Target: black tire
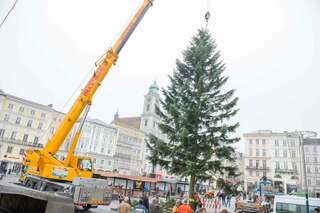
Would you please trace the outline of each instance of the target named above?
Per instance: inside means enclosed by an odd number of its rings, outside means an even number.
[[[83,206],[83,209],[88,210],[92,207],[91,206],[90,204],[85,205],[87,206]]]

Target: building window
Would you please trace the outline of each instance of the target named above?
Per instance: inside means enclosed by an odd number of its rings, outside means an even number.
[[[318,162],[317,157],[314,157],[314,162],[317,163]]]
[[[283,140],[283,146],[287,146],[287,141],[285,140]]]
[[[315,173],[319,173],[318,167],[315,167]]]
[[[249,167],[252,167],[253,163],[253,161],[251,160],[249,160]]]
[[[259,177],[260,176],[259,171],[256,171],[256,176]]]
[[[256,141],[256,145],[259,145],[259,139],[254,140]]]
[[[156,123],[157,122],[153,121],[153,127],[155,127]]]
[[[104,159],[100,160],[100,164],[104,165],[102,164],[104,164],[104,160],[102,160]]]
[[[146,111],[148,112],[150,109],[150,104],[148,104],[147,107]]]
[[[287,155],[287,150],[283,150],[283,157],[285,157],[286,159]]]
[[[27,125],[27,127],[31,127],[32,125],[32,120],[28,120]]]
[[[252,149],[249,149],[249,156],[252,156]]]
[[[249,139],[249,144],[252,145],[252,139]]]
[[[21,106],[19,109],[20,112],[24,112],[24,107]]]
[[[148,120],[145,120],[145,126],[149,125],[148,124]]]
[[[320,184],[320,179],[317,179],[316,181],[316,185],[319,186]]]
[[[13,147],[12,146],[8,146],[7,149],[6,153],[11,154],[13,150]]]
[[[262,139],[262,144],[265,145],[266,144],[266,140],[264,139]]]
[[[266,160],[261,161],[263,162],[263,168],[265,169],[267,167],[266,164]]]
[[[251,169],[249,172],[250,177],[251,176],[253,176],[253,171]]]
[[[306,163],[310,162],[309,161],[309,157],[306,157]]]
[[[304,148],[305,152],[309,152],[309,151],[308,147],[306,147]]]
[[[23,142],[27,142],[28,138],[28,134],[24,134],[23,138]]]
[[[259,160],[256,160],[256,168],[260,167],[259,166]]]
[[[256,156],[260,156],[260,154],[259,149],[256,149]]]
[[[46,116],[46,114],[45,113],[41,113],[41,118],[45,118]]]
[[[22,117],[17,117],[15,124],[16,122],[16,124],[20,124],[21,118]]]
[[[23,155],[24,153],[24,149],[20,149],[19,154],[19,155]]]
[[[263,149],[262,152],[263,156],[266,156],[266,149]]]
[[[5,114],[4,120],[7,121],[9,121],[10,116],[8,115],[10,114]]]
[[[33,110],[31,110],[30,113],[31,115],[35,115],[35,111]]]
[[[311,185],[311,179],[307,179],[308,186],[309,185]]]
[[[10,103],[8,106],[8,109],[13,109],[13,104]]]
[[[285,160],[284,165],[284,169],[288,170],[288,164]]]
[[[293,149],[291,152],[291,156],[292,158],[296,158],[296,153]]]
[[[310,168],[311,167],[307,166],[307,173],[311,173]]]
[[[38,143],[39,139],[36,135],[34,138],[34,139],[33,143],[36,144]]]
[[[297,171],[297,164],[294,162],[292,162],[292,169],[296,171]]]
[[[39,128],[41,130],[43,126],[43,123],[41,121],[38,126],[38,130]]]
[[[276,169],[280,169],[280,164],[277,160],[276,163]]]
[[[295,141],[293,139],[291,142],[291,146],[294,147],[295,145]]]
[[[279,146],[279,141],[277,140],[275,140],[275,146]]]
[[[3,138],[4,137],[5,129],[0,129],[0,137]]]
[[[267,175],[266,171],[263,171],[263,176],[266,177],[267,177]]]
[[[95,165],[96,161],[96,158],[93,158],[93,162]]]
[[[17,132],[13,131],[10,138],[13,140],[17,139],[16,138],[16,136]]]
[[[104,148],[102,146],[101,151],[101,153],[104,153]]]
[[[275,150],[275,157],[279,157],[279,150]]]
[[[108,161],[108,165],[111,166],[111,161]]]
[[[317,146],[314,146],[314,150],[313,148],[315,154],[316,152],[317,154]]]

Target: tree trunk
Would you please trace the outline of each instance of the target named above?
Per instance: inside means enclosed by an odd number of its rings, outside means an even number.
[[[195,183],[196,185],[196,179],[194,175],[191,175],[190,179],[189,190],[189,198],[192,198],[194,193]]]
[[[154,164],[152,164],[152,174],[155,175],[155,169],[156,165]]]

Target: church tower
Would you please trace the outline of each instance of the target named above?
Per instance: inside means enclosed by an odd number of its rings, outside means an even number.
[[[161,106],[160,105],[160,101],[159,88],[156,82],[154,82],[149,88],[148,92],[144,97],[144,101],[143,112],[141,116],[141,118],[140,129],[144,131],[144,132],[148,134],[150,133],[156,136],[157,137],[162,138],[158,126],[160,119],[156,112],[156,108]]]

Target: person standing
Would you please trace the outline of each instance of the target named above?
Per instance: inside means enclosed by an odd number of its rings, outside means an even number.
[[[177,199],[176,202],[175,206],[172,208],[172,213],[178,213],[178,209],[181,204],[181,200],[179,199]]]
[[[231,194],[228,194],[226,197],[226,201],[227,199],[226,203],[226,207],[229,207],[230,209],[231,201]]]
[[[143,201],[141,200],[139,200],[139,202],[134,208],[134,213],[148,213],[148,209],[143,205]]]
[[[159,213],[160,208],[160,204],[158,199],[157,198],[153,198],[150,205],[149,206],[149,213]]]
[[[176,212],[181,213],[191,213],[191,208],[188,204],[188,202],[186,198],[183,202],[183,204],[179,206],[177,210],[179,210]]]
[[[143,195],[141,199],[143,203],[142,203],[148,211],[149,209],[149,199],[146,193],[143,193]]]
[[[129,202],[129,198],[127,197],[126,196],[119,206],[118,211],[120,213],[131,213],[131,205],[127,202]]]

